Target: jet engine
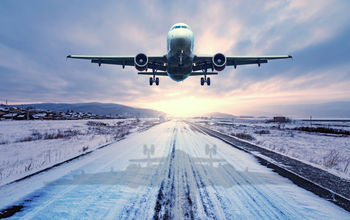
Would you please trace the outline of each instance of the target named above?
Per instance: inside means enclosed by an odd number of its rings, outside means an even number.
[[[226,65],[226,59],[225,55],[222,54],[222,53],[218,53],[214,55],[212,59],[212,64],[213,62],[214,68],[215,70],[220,71],[224,70]]]
[[[136,55],[134,59],[135,68],[140,71],[144,71],[147,67],[148,62],[148,58],[146,54],[140,53]]]

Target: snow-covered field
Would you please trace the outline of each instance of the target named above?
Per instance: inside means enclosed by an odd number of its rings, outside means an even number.
[[[83,157],[21,181],[0,187],[0,210],[9,207],[16,207],[13,219],[173,219],[349,219],[350,215],[347,211],[299,187],[260,164],[253,156],[231,147],[220,140],[196,131],[191,130],[190,126],[182,122],[171,121],[154,127],[144,132],[135,132],[122,140]]]
[[[91,151],[107,143],[113,142],[121,138],[127,134],[150,126],[155,123],[159,123],[159,119],[113,119],[109,120],[81,120],[59,121],[0,121],[0,186],[61,162],[77,156]]]
[[[265,119],[258,120],[254,119],[237,119],[233,120],[223,119],[214,119],[202,120],[194,120],[201,124],[226,134],[233,135],[262,147],[272,150],[315,166],[328,171],[338,176],[345,178],[350,179],[350,135],[345,135],[329,134],[296,130],[294,128],[307,127],[315,128],[320,127],[338,129],[346,131],[350,131],[350,122],[332,121],[319,121],[313,122],[298,120],[293,120],[288,123],[267,123]]]

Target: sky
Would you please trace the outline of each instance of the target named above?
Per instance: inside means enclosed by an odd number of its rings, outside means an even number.
[[[201,115],[212,112],[220,112],[238,115],[259,114],[270,110],[269,106],[309,104],[316,104],[328,102],[350,101],[350,0],[284,0],[254,1],[250,0],[222,1],[182,1],[148,0],[142,1],[54,0],[50,1],[0,0],[0,104],[7,99],[10,104],[52,102],[62,103],[93,102],[116,103],[159,110],[175,116],[188,116]],[[200,77],[190,77],[182,82],[176,82],[167,77],[160,77],[160,86],[149,86],[147,76],[138,76],[135,67],[127,67],[123,70],[120,66],[104,65],[100,67],[85,60],[67,60],[66,55],[71,54],[100,55],[135,55],[141,52],[151,55],[166,54],[166,36],[171,26],[178,22],[183,22],[189,25],[194,33],[194,53],[199,54],[213,54],[220,52],[226,55],[272,55],[289,54],[294,56],[293,60],[277,60],[261,65],[240,66],[236,69],[228,67],[218,75],[211,77],[211,86],[200,86]]]

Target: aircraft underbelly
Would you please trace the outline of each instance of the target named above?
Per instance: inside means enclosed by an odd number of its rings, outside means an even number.
[[[172,60],[171,57],[168,61],[167,71],[169,75],[173,80],[177,81],[181,81],[185,79],[189,76],[192,71],[192,59],[189,57],[184,57],[181,65],[179,62],[179,59],[175,57]]]

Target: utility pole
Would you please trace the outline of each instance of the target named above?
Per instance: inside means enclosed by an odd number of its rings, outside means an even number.
[[[310,116],[310,125],[312,128],[312,116]]]

